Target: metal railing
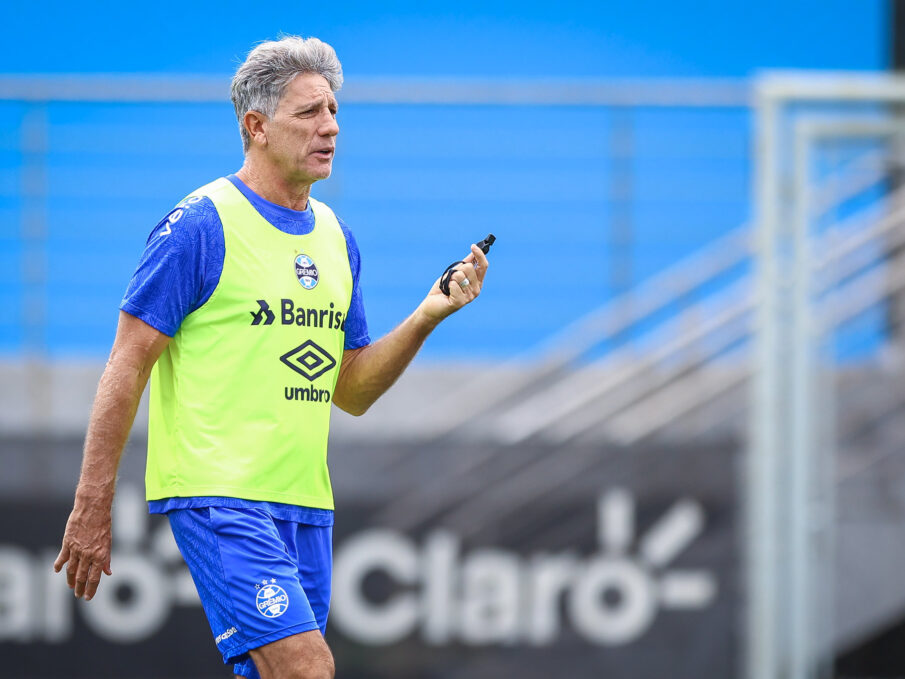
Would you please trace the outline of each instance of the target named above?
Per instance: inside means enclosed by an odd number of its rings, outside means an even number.
[[[444,436],[465,427],[511,445],[541,434],[561,444],[591,429],[606,431],[607,419],[673,381],[676,376],[703,367],[733,344],[750,337],[750,276],[742,274],[731,284],[721,285],[719,281],[749,265],[753,254],[751,228],[746,224],[577,321],[538,347],[488,370],[438,400],[439,409],[448,414],[440,422],[425,416],[413,418],[423,424],[414,431],[427,438]],[[870,262],[870,246],[885,238],[897,224],[894,214],[877,222],[872,216],[855,215],[830,230],[821,253],[821,268],[847,267],[836,271],[836,278],[825,282],[828,287]],[[822,215],[832,206],[885,181],[890,167],[880,152],[870,152],[858,156],[825,179],[815,191],[814,215]],[[650,332],[659,334],[659,340],[645,343],[655,348],[644,352],[635,347],[644,341],[635,335],[627,347],[610,351],[603,359],[582,365],[588,355],[604,344],[626,336],[667,309],[677,307],[698,295],[699,299],[666,320],[668,326],[656,325]],[[673,360],[721,332],[718,345],[695,357],[695,364]],[[676,398],[676,413],[691,411],[707,402],[681,395]],[[652,382],[637,384],[660,365],[669,367]],[[583,410],[586,416],[570,425],[563,423],[564,418]],[[545,385],[544,396],[532,397],[538,385]],[[647,434],[639,431],[631,440]]]

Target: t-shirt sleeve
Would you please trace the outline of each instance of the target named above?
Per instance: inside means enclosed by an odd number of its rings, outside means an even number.
[[[345,323],[345,341],[344,348],[347,350],[360,348],[371,343],[364,307],[360,282],[361,259],[357,243],[352,233],[340,218],[339,223],[345,236],[353,282],[353,287],[350,305]]]
[[[207,197],[182,202],[162,219],[152,231],[119,308],[170,337],[174,335],[187,315],[204,304],[216,288],[222,271],[225,248],[222,225],[215,207]]]

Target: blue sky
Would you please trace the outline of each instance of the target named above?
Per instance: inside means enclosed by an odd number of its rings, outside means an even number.
[[[284,32],[318,36],[336,46],[348,75],[550,76],[743,76],[762,68],[883,69],[888,63],[886,3],[879,0],[825,0],[821,2],[762,0],[755,2],[656,2],[649,0],[629,2],[462,2],[300,3],[179,2],[135,3],[107,2],[79,3],[52,1],[6,8],[0,30],[0,72],[178,72],[229,73],[253,43]]]

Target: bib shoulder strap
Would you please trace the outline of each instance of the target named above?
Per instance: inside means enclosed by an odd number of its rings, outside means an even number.
[[[212,200],[228,192],[229,187],[235,188],[225,177],[221,177],[201,187],[197,188],[180,201],[180,204],[188,202],[195,198],[208,197]]]
[[[327,225],[341,235],[342,231],[338,219],[332,209],[324,203],[309,196],[309,203],[314,214],[317,223]]]

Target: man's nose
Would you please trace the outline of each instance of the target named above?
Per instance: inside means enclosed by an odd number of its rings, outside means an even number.
[[[319,133],[322,136],[338,136],[339,128],[336,118],[329,114],[328,114],[320,126]]]

